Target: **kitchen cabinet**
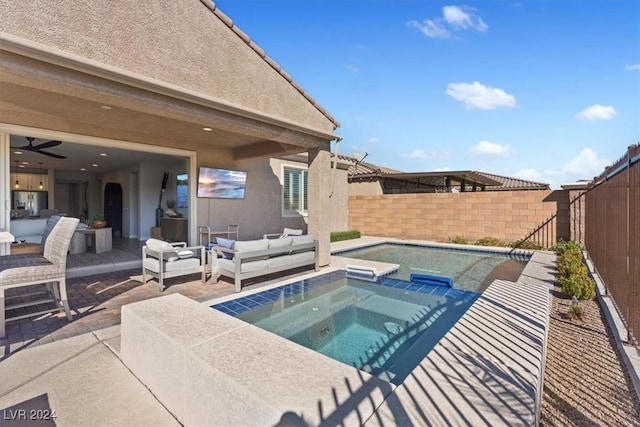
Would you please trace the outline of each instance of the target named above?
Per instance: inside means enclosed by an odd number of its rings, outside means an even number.
[[[13,190],[30,191],[30,190],[37,191],[48,191],[48,175],[44,174],[38,175],[39,174],[17,173],[10,173],[11,181],[11,187]],[[42,188],[40,188],[40,184],[42,181]]]

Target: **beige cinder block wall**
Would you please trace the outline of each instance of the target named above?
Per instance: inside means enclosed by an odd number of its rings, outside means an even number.
[[[349,201],[349,228],[359,230],[364,235],[433,240],[444,240],[454,236],[462,236],[470,240],[474,240],[484,237],[494,237],[509,241],[515,241],[523,238],[548,218],[556,213],[563,192],[547,190],[517,191],[458,193],[444,193],[350,196]],[[556,226],[550,231],[552,240],[558,239]]]

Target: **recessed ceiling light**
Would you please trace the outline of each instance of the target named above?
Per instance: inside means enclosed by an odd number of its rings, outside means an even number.
[[[100,153],[100,156],[105,157],[107,157],[107,154],[105,153]]]
[[[14,154],[18,155],[22,155],[24,153],[21,151],[14,151]]]
[[[96,163],[92,164],[93,167],[98,167],[98,164],[94,164]]]
[[[203,127],[202,130],[208,132],[212,131],[213,129],[209,127]]]
[[[104,110],[111,110],[112,108],[111,106],[107,105],[101,105],[101,107],[100,108]]]
[[[23,165],[27,165],[30,163],[27,161],[22,161],[21,164]]]
[[[21,168],[25,168],[26,167],[22,164],[17,167]]]
[[[82,168],[79,170],[83,171],[86,171],[86,168]]]

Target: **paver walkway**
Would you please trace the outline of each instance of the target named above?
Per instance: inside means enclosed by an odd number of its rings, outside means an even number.
[[[123,305],[172,293],[180,293],[190,298],[201,301],[232,293],[234,288],[231,283],[221,280],[216,284],[201,282],[199,274],[168,279],[164,283],[168,286],[163,293],[159,291],[157,281],[153,279],[142,285],[140,270],[136,269],[77,278],[67,279],[67,289],[73,321],[69,322],[63,314],[57,313],[7,323],[7,336],[0,339],[0,360],[13,352],[30,346],[52,342],[115,325],[120,324],[120,312]],[[37,311],[33,308],[22,308],[20,312],[25,313],[30,309]]]

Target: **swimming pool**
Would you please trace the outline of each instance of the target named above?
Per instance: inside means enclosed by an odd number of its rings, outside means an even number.
[[[404,243],[384,243],[363,248],[338,252],[333,255],[359,259],[399,264],[399,269],[387,276],[404,280],[409,280],[410,274],[415,273],[449,277],[454,280],[454,288],[480,292],[487,288],[494,279],[500,279],[516,281],[531,256],[529,253],[518,251],[511,254],[488,250],[472,250],[453,248],[434,247]]]
[[[342,270],[213,305],[212,308],[231,315],[337,360],[399,385],[404,379],[457,321],[479,295],[475,292],[413,283],[391,278],[381,278],[376,284],[346,277]]]

